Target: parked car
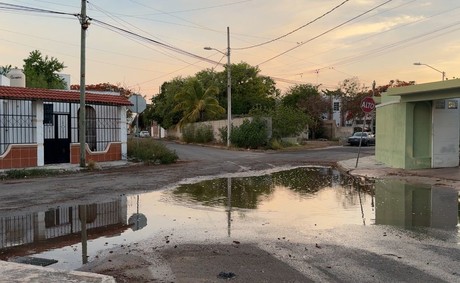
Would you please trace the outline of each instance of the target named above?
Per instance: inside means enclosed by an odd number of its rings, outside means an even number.
[[[134,136],[143,138],[146,137],[150,137],[150,135],[148,131],[141,131],[135,134],[137,135]]]
[[[374,134],[371,133],[373,132],[355,132],[352,136],[348,138],[348,143],[353,146],[354,145],[359,145],[361,139],[361,145],[364,146],[371,145],[375,145],[375,138]]]

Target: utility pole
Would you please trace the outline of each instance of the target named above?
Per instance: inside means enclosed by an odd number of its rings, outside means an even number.
[[[232,115],[231,90],[231,73],[230,46],[230,30],[228,26],[227,28],[227,104],[228,102],[227,109],[227,147],[230,147],[230,141],[232,122]]]
[[[86,167],[86,124],[85,85],[85,72],[86,50],[86,31],[89,25],[89,21],[86,14],[86,0],[81,0],[81,11],[80,19],[81,29],[81,44],[80,75],[80,99],[79,122],[79,131],[80,153],[80,167]]]

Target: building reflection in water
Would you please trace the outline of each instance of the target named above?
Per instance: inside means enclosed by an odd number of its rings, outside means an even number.
[[[376,214],[376,224],[400,226],[408,228],[413,227],[427,227],[445,229],[454,229],[458,226],[459,208],[459,198],[458,194],[454,189],[446,187],[415,184],[411,184],[400,181],[383,180],[375,182]]]
[[[70,245],[68,244],[82,242],[82,260],[85,264],[87,257],[87,240],[124,231],[129,227],[127,216],[127,198],[123,196],[115,200],[108,202],[94,204],[90,204],[61,206],[44,211],[36,212],[11,212],[0,214],[0,259],[7,257],[12,254],[16,255],[27,254],[27,249],[19,250],[24,246],[34,245],[35,252]],[[56,241],[59,239],[63,241]]]

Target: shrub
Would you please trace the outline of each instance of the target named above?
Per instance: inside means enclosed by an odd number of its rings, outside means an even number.
[[[208,143],[213,141],[214,140],[214,136],[213,129],[211,125],[202,125],[198,127],[197,126],[195,133],[195,142],[200,143]]]
[[[187,143],[192,143],[194,140],[195,128],[193,124],[189,124],[182,128],[182,140]]]
[[[213,130],[211,125],[201,125],[197,126],[193,124],[187,124],[182,130],[182,139],[184,142],[191,143],[208,143],[213,141],[214,137]]]
[[[151,139],[144,139],[136,140],[132,139],[128,141],[128,157],[133,160],[144,162],[146,164],[168,164],[176,162],[178,158],[176,152],[169,149],[164,145]]]
[[[227,134],[228,136],[227,126],[220,128],[219,129],[219,136],[222,142],[222,143],[226,144],[227,142]]]
[[[258,148],[266,145],[268,141],[267,126],[265,122],[260,118],[256,118],[252,120],[254,121],[244,120],[243,123],[238,127],[232,127],[230,138],[231,143],[235,146],[245,148]]]

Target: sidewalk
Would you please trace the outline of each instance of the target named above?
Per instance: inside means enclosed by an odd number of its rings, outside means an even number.
[[[422,169],[405,170],[403,169],[389,167],[382,163],[377,161],[374,156],[367,156],[359,159],[356,167],[357,160],[353,159],[345,160],[337,162],[337,166],[349,174],[355,176],[375,179],[379,178],[384,179],[392,178],[403,179],[413,182],[446,185],[460,191],[460,167],[446,168]]]
[[[103,275],[94,273],[75,271],[68,271],[60,270],[44,267],[1,261],[0,271],[1,275],[0,280],[2,282],[66,282],[99,283],[116,283],[115,279],[111,276]]]

